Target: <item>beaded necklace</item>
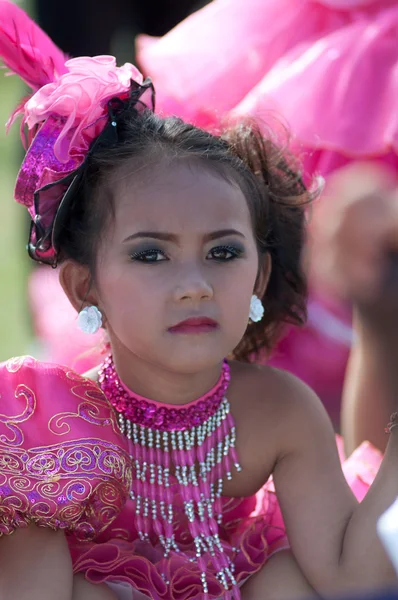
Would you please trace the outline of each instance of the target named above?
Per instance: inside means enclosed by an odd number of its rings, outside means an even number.
[[[207,394],[185,406],[170,405],[147,399],[131,392],[119,379],[111,355],[104,362],[99,371],[99,384],[104,394],[117,412],[121,432],[127,437],[133,469],[132,487],[130,496],[135,504],[135,519],[139,538],[143,541],[149,541],[155,535],[163,548],[165,558],[169,557],[171,551],[180,552],[173,528],[174,517],[171,466],[175,468],[175,477],[183,503],[195,549],[196,560],[201,571],[204,598],[208,598],[208,588],[206,576],[207,561],[211,561],[219,579],[226,591],[225,598],[240,598],[233,572],[233,565],[224,551],[218,532],[218,525],[222,519],[223,478],[232,479],[232,463],[237,471],[241,471],[235,447],[236,431],[229,404],[225,395],[230,379],[230,369],[228,363],[224,361],[219,381]]]

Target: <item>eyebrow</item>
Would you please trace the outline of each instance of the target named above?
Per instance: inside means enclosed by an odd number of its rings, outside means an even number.
[[[155,231],[141,231],[136,233],[129,236],[123,240],[123,243],[131,241],[136,239],[143,238],[149,239],[148,238],[177,243],[179,238],[177,234]],[[203,236],[204,241],[206,242],[234,235],[245,239],[245,237],[242,233],[237,230],[233,229],[225,229],[212,232]]]

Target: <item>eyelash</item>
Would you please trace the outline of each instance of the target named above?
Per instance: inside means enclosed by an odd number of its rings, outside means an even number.
[[[158,248],[151,249],[145,250],[131,254],[130,257],[133,260],[149,264],[153,264],[159,262],[163,262],[166,260],[168,260],[164,252]],[[227,258],[220,259],[214,258],[215,262],[228,262],[240,257],[244,251],[242,249],[234,246],[218,246],[211,249],[208,254],[216,252],[224,251],[231,254],[231,256]],[[160,253],[164,258],[160,260],[145,260],[148,256],[152,255],[159,255]]]
[[[215,261],[220,262],[228,262],[240,257],[242,255],[243,251],[242,249],[234,246],[230,246],[226,245],[228,246],[218,246],[214,248],[211,249],[209,253],[212,252],[217,252],[224,251],[229,253],[233,255],[228,258],[220,259],[214,258]]]
[[[152,264],[158,262],[163,262],[163,260],[167,260],[165,253],[161,250],[157,248],[152,248],[154,249],[149,249],[134,253],[129,256],[133,260],[149,264]],[[157,260],[146,260],[144,259],[150,255],[153,255],[160,254],[165,258],[159,261]]]

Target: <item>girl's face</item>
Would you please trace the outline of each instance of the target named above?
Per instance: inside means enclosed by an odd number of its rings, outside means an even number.
[[[166,167],[158,167],[137,184],[137,173],[119,179],[115,188],[115,223],[109,229],[98,256],[96,287],[99,306],[105,316],[107,330],[113,347],[146,362],[171,371],[189,373],[214,366],[234,349],[241,339],[248,324],[249,309],[258,271],[258,255],[246,199],[238,186],[209,170],[179,161]]]

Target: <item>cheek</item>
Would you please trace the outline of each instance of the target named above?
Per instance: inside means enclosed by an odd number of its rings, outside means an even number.
[[[186,275],[185,270],[171,269],[170,265],[139,268],[135,265],[126,264],[120,265],[108,261],[101,264],[97,277],[97,282],[100,299],[100,306],[103,310],[111,326],[119,330],[124,327],[132,328],[152,327],[165,317],[165,308],[173,297],[173,286]],[[239,259],[233,265],[216,267],[211,265],[202,272],[212,285],[215,293],[215,300],[228,320],[237,323],[246,319],[249,310],[250,300],[255,284],[258,268],[257,255],[247,260]]]
[[[104,313],[110,327],[119,339],[134,339],[138,340],[150,339],[152,335],[164,328],[164,322],[171,318],[168,314],[168,307],[170,296],[170,289],[174,278],[170,270],[161,266],[151,266],[141,267],[129,263],[121,265],[110,265],[102,269],[100,276],[98,276],[100,297],[103,304]]]
[[[229,312],[242,315],[249,306],[251,297],[253,293],[258,273],[258,264],[256,260],[242,262],[239,267],[230,272],[224,272],[216,281],[217,291],[217,295],[222,296],[224,305],[229,306]]]
[[[98,288],[101,302],[107,318],[116,324],[121,322],[130,323],[132,319],[136,321],[135,316],[144,319],[150,308],[156,301],[156,297],[146,278],[135,276],[130,264],[121,266],[109,265],[104,264],[98,276]]]

